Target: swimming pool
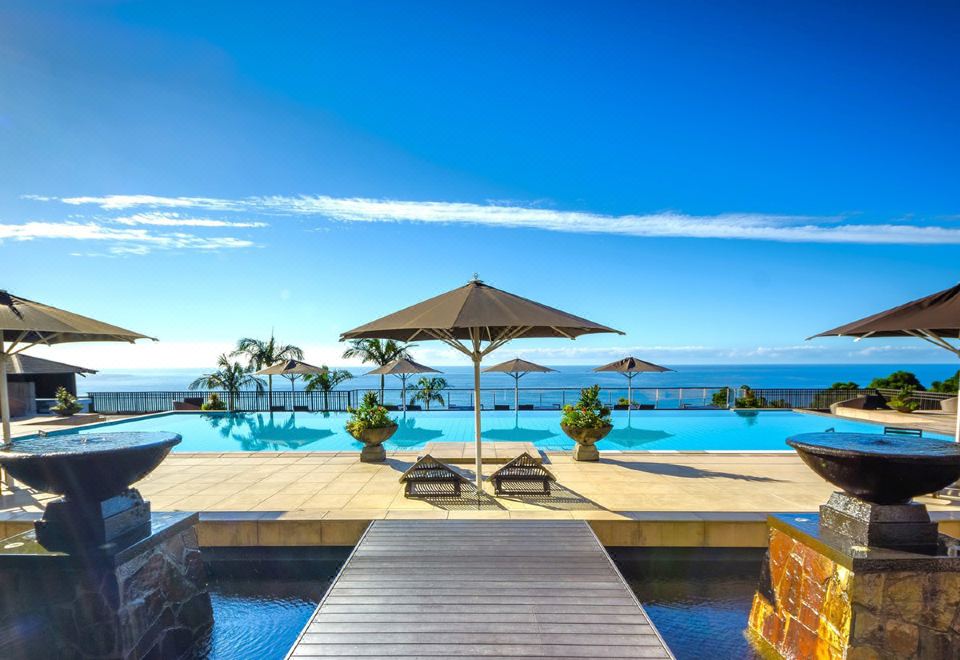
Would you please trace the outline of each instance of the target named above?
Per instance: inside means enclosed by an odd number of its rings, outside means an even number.
[[[752,417],[743,417],[729,410],[665,411],[614,411],[613,416],[614,430],[596,446],[601,450],[638,451],[684,450],[689,451],[756,451],[789,450],[784,441],[788,436],[806,432],[819,432],[832,428],[839,432],[882,432],[882,426],[790,411],[764,411]],[[114,431],[166,431],[179,433],[184,441],[173,450],[178,452],[277,451],[359,451],[363,446],[345,432],[346,413],[283,413],[171,413],[101,424],[81,429],[81,434]],[[574,443],[559,429],[560,412],[524,411],[484,411],[482,436],[485,442],[510,441],[532,442],[539,450],[571,450]],[[385,445],[386,450],[420,450],[430,441],[469,442],[473,437],[473,413],[468,411],[397,413],[399,429]],[[55,434],[74,433],[70,430]]]

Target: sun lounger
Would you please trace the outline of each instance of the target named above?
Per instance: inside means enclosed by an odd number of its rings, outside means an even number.
[[[204,401],[203,397],[186,397],[181,401],[177,401],[173,402],[174,411],[196,411],[200,410]]]
[[[511,406],[508,404],[495,404],[494,406],[494,410],[501,411],[506,411],[511,409]]]
[[[461,496],[462,484],[467,483],[467,479],[445,464],[427,454],[419,458],[399,479],[401,483],[405,483],[405,497],[457,496]]]
[[[518,409],[518,410],[523,411],[532,411],[535,407],[531,404],[519,404]]]
[[[275,406],[270,406],[270,412],[285,412],[286,410],[286,406],[284,405],[273,405]]]
[[[308,412],[309,410],[308,406],[302,405],[296,405],[292,408],[294,412]]]
[[[551,482],[556,482],[555,476],[528,453],[524,452],[491,474],[489,479],[493,482],[496,494],[531,494],[530,488],[510,489],[504,488],[505,484],[515,485],[532,484],[540,485],[544,494],[550,495]]]

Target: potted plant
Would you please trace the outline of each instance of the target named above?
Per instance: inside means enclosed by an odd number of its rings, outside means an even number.
[[[594,444],[604,437],[612,430],[612,426],[609,408],[603,405],[599,398],[600,386],[595,385],[581,390],[580,398],[575,405],[568,405],[564,407],[561,422],[561,429],[577,443],[572,454],[575,461],[599,461],[599,453]]]
[[[226,410],[226,405],[217,393],[210,393],[208,400],[201,405],[201,411],[221,411]]]
[[[384,462],[386,454],[382,444],[394,434],[398,427],[396,420],[388,415],[388,411],[380,402],[376,392],[368,391],[364,396],[359,407],[347,409],[351,416],[346,425],[346,430],[356,439],[364,443],[365,447],[361,452],[361,462]]]
[[[904,386],[898,392],[896,396],[887,401],[887,405],[892,409],[904,413],[912,413],[919,407],[919,403],[911,397],[916,389],[911,386]]]
[[[54,413],[62,417],[69,417],[82,410],[82,406],[77,401],[76,397],[71,394],[67,389],[61,386],[56,390],[55,398],[58,403],[50,408]]]

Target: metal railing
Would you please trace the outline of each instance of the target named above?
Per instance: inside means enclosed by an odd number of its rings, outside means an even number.
[[[335,390],[328,393],[299,391],[274,391],[272,397],[266,392],[243,390],[231,395],[222,391],[167,391],[145,392],[92,392],[87,395],[91,400],[91,411],[104,414],[147,413],[174,411],[176,403],[206,401],[211,394],[216,394],[226,406],[232,403],[232,408],[237,411],[267,412],[273,410],[339,411],[345,411],[353,402],[354,391]]]
[[[271,400],[267,392],[244,390],[233,395],[233,410],[240,411],[296,410],[342,412],[349,407],[358,405],[365,392],[378,390],[334,390],[329,393],[281,390],[274,391]],[[660,388],[633,388],[632,395],[634,408],[668,410],[726,408],[733,407],[737,399],[743,399],[747,393],[745,389],[722,386],[691,386]],[[866,395],[879,395],[887,401],[897,394],[897,390],[878,390],[872,389],[840,390],[817,388],[757,388],[750,390],[757,408],[828,410],[832,404]],[[176,404],[188,400],[207,399],[212,392],[198,391],[164,391],[160,392],[92,392],[87,395],[92,400],[91,411],[106,414],[163,412],[173,410]],[[519,388],[520,410],[560,410],[567,404],[574,404],[581,394],[578,387],[555,388]],[[475,407],[474,390],[466,388],[450,388],[440,391],[443,401],[430,401],[429,410],[463,410]],[[513,410],[515,391],[511,388],[483,388],[480,393],[480,404],[483,410]],[[941,401],[956,395],[930,392],[915,392],[913,397],[920,405],[920,410],[939,410]],[[626,388],[602,388],[600,395],[603,402],[612,408],[625,408]],[[393,408],[401,408],[403,391],[398,388],[387,388],[383,394],[383,404]],[[408,409],[428,409],[426,402],[415,399],[416,390],[407,389]],[[230,397],[226,392],[215,392],[226,405]]]

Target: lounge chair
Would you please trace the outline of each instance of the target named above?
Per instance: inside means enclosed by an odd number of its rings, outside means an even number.
[[[901,427],[884,426],[884,435],[898,435],[914,437],[922,437],[923,433],[922,429],[917,429]]]
[[[535,407],[531,404],[519,404],[518,409],[518,410],[523,411],[532,411]]]
[[[491,474],[489,478],[493,482],[496,494],[512,494],[519,495],[532,493],[529,489],[508,490],[504,488],[504,484],[537,484],[541,486],[543,494],[549,495],[551,491],[551,483],[556,481],[554,475],[532,456],[528,453],[524,452]]]
[[[173,401],[173,407],[175,411],[197,411],[202,409],[202,405],[205,400],[201,397],[186,397],[181,401]]]
[[[417,404],[409,404],[405,407],[407,411],[422,411],[422,406]]]
[[[507,411],[511,409],[511,406],[508,404],[495,404],[494,406],[494,410],[499,411]]]
[[[305,405],[296,405],[294,406],[293,407],[293,411],[296,412],[309,412],[309,407]]]
[[[286,410],[286,406],[284,405],[273,405],[275,406],[270,406],[270,412],[285,412]]]
[[[435,459],[428,454],[421,457],[407,470],[401,476],[399,481],[405,484],[405,497],[453,496],[457,497],[461,496],[462,484],[468,483],[467,479],[445,464]]]

